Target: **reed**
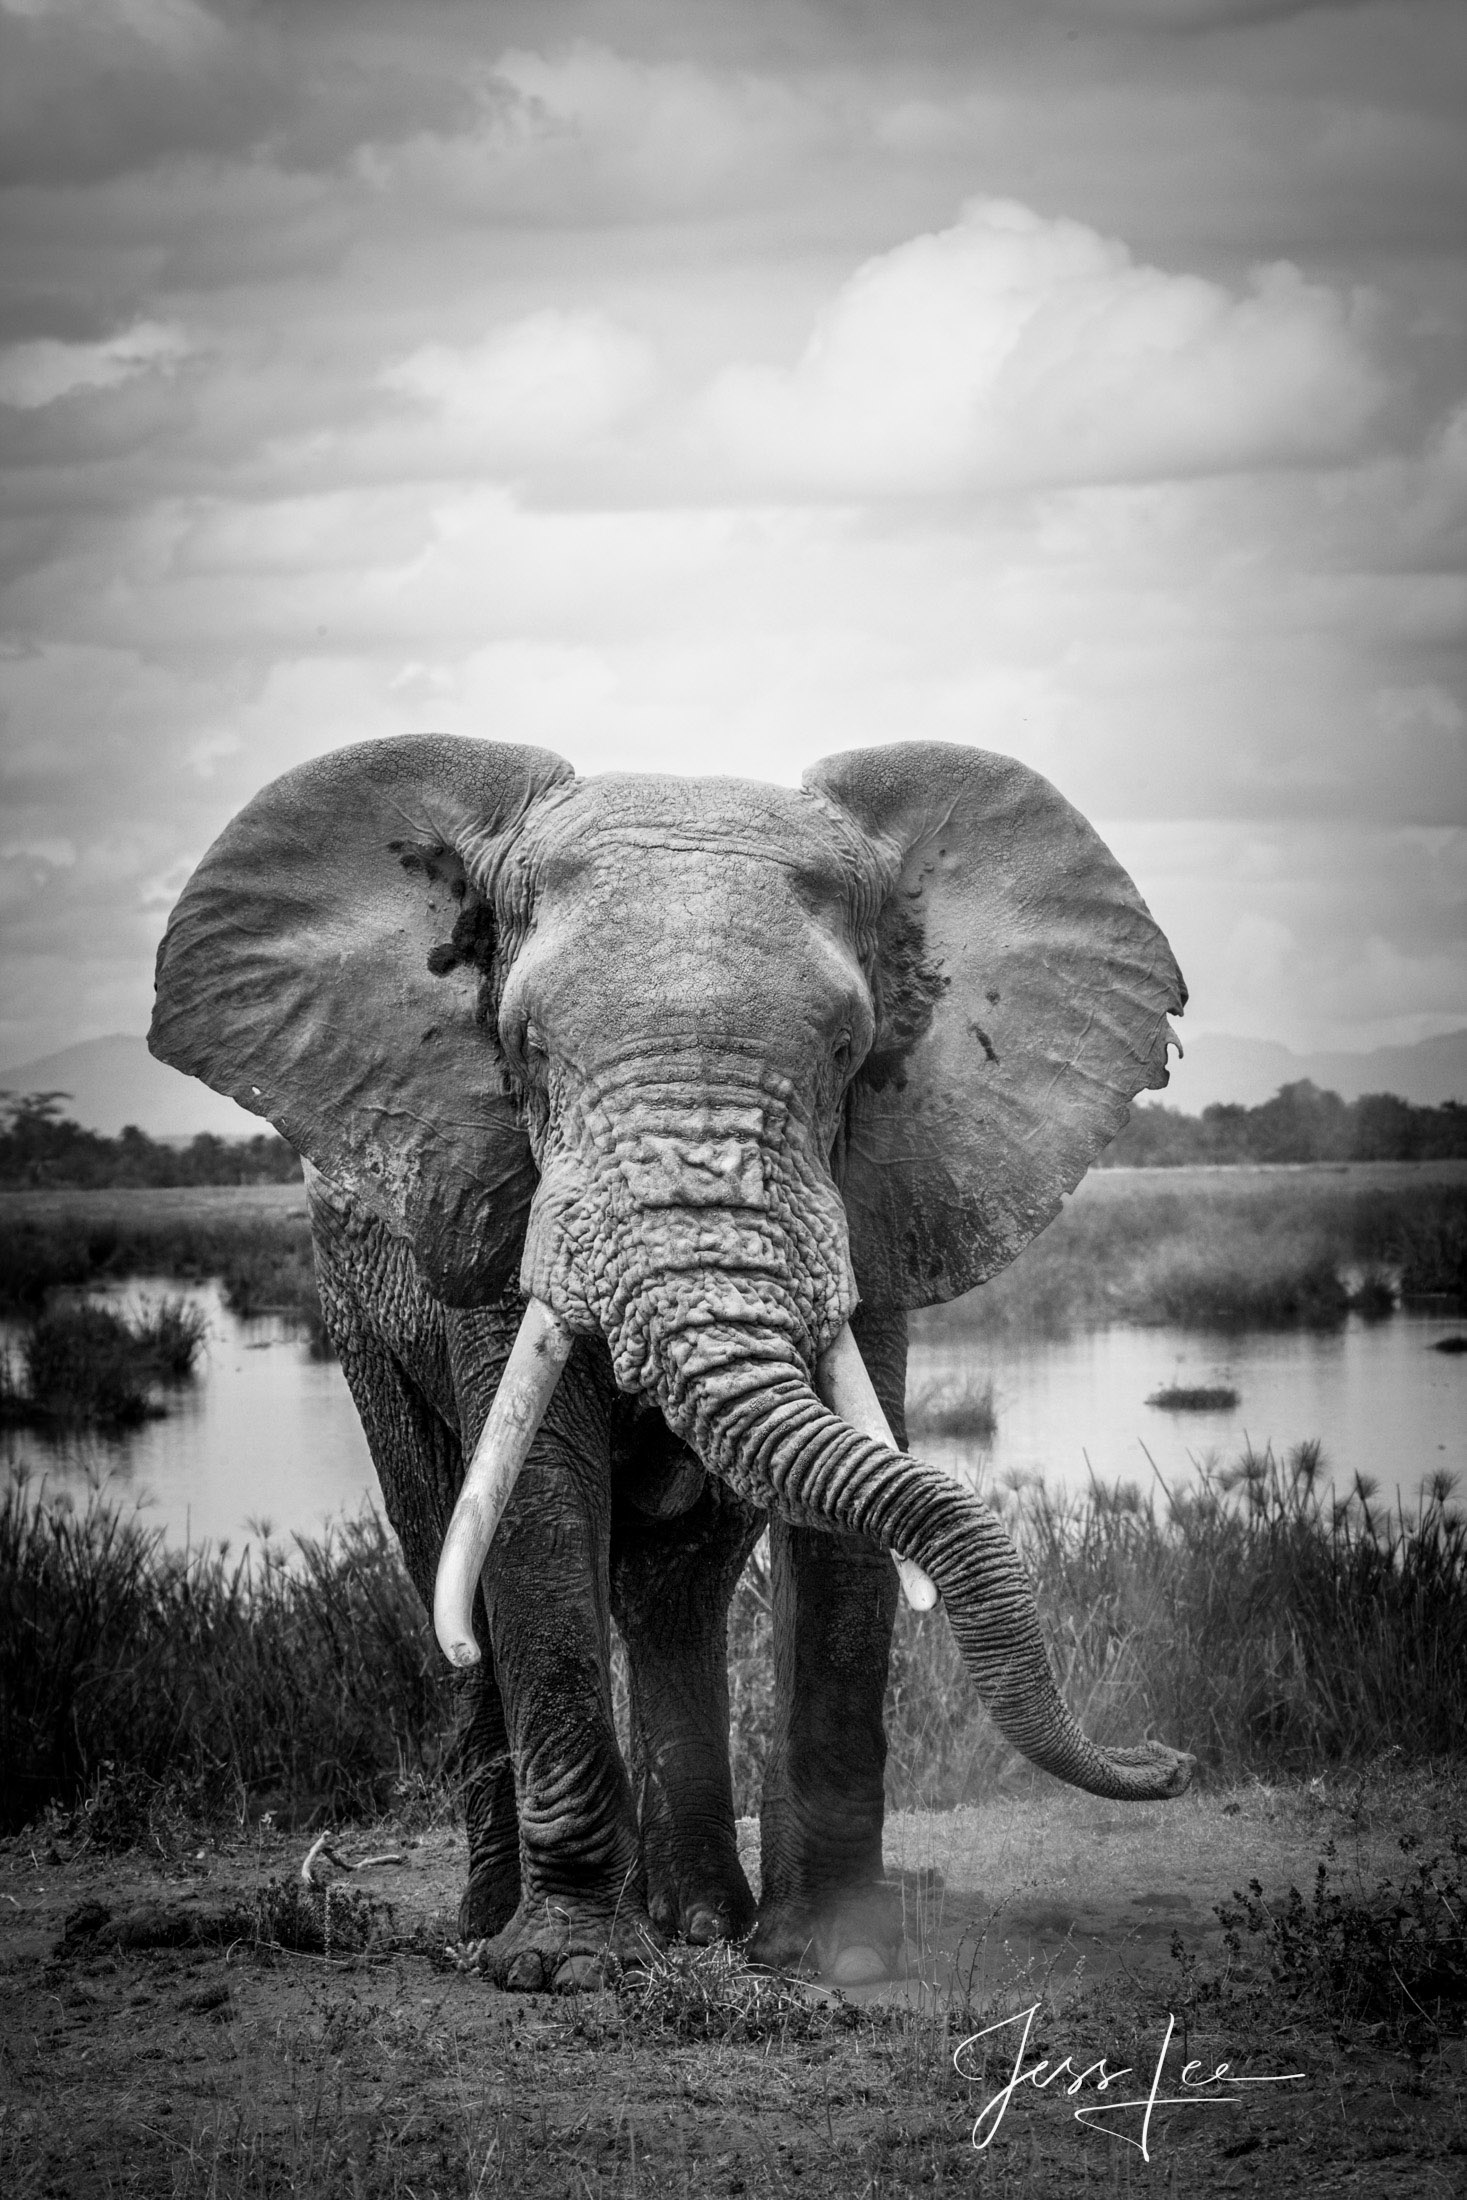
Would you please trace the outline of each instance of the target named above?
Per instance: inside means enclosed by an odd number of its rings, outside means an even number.
[[[1411,1505],[1379,1503],[1375,1486],[1363,1481],[1342,1501],[1322,1479],[1320,1446],[1305,1443],[1284,1458],[1248,1447],[1230,1469],[1203,1473],[1195,1486],[1145,1496],[1132,1484],[1065,1497],[1033,1483],[1002,1494],[1001,1510],[1035,1581],[1056,1668],[1069,1704],[1098,1740],[1120,1743],[1149,1732],[1188,1749],[1216,1777],[1281,1776],[1365,1761],[1390,1749],[1424,1760],[1467,1753],[1467,1708],[1460,1682],[1467,1665],[1467,1520],[1452,1507],[1452,1478],[1437,1475]],[[946,1628],[903,1610],[898,1619],[890,1705],[891,1799],[931,1808],[957,1804],[1017,1762],[979,1707]]]
[[[913,1336],[929,1340],[977,1334],[1055,1334],[1116,1321],[1221,1330],[1338,1326],[1352,1310],[1386,1316],[1400,1299],[1461,1301],[1467,1293],[1467,1185],[1427,1177],[1380,1185],[1369,1172],[1188,1171],[1092,1172],[1059,1215],[1008,1268],[966,1297],[914,1316]]]
[[[204,1312],[176,1296],[145,1305],[131,1318],[103,1305],[88,1304],[58,1305],[26,1322],[19,1337],[20,1381],[13,1374],[7,1357],[0,1386],[0,1421],[54,1428],[131,1428],[162,1409],[155,1400],[155,1389],[187,1380],[207,1331]]]
[[[205,1814],[273,1804],[285,1814],[339,1817],[382,1811],[401,1784],[438,1781],[444,1773],[454,1723],[452,1691],[395,1544],[375,1512],[342,1523],[320,1538],[296,1537],[291,1554],[267,1539],[234,1557],[227,1545],[172,1551],[134,1514],[95,1492],[83,1506],[16,1482],[0,1501],[0,1759],[5,1765],[0,1822],[10,1831],[51,1801],[74,1807],[123,1785],[169,1787]]]
[[[17,1485],[0,1501],[0,1749],[5,1827],[14,1829],[46,1805],[111,1804],[121,1780],[185,1795],[191,1808],[244,1815],[267,1804],[300,1818],[366,1815],[452,1780],[456,1698],[393,1540],[373,1511],[294,1545],[168,1552],[157,1533],[97,1494],[84,1507]],[[1389,1748],[1423,1761],[1467,1752],[1467,1527],[1442,1476],[1411,1507],[1382,1505],[1367,1483],[1340,1502],[1322,1480],[1318,1446],[1303,1445],[1285,1460],[1254,1450],[1189,1489],[1143,1497],[1133,1486],[1063,1498],[1034,1483],[1003,1493],[1000,1506],[1035,1578],[1055,1665],[1070,1705],[1097,1739],[1121,1743],[1152,1732],[1195,1752],[1208,1774],[1278,1776],[1367,1761]],[[940,1808],[974,1798],[1020,1765],[982,1711],[941,1615],[900,1612],[887,1694],[888,1798],[896,1808]],[[758,1551],[737,1590],[730,1622],[731,1752],[739,1813],[757,1811],[772,1711],[768,1565]]]
[[[136,1208],[99,1194],[92,1217],[80,1197],[63,1203],[55,1213],[13,1212],[0,1199],[0,1314],[27,1315],[39,1311],[56,1288],[75,1288],[150,1274],[188,1283],[217,1277],[228,1305],[240,1316],[281,1314],[309,1322],[320,1317],[309,1225],[303,1206],[265,1213],[246,1198],[234,1213],[217,1195],[201,1212],[150,1212],[140,1198]]]

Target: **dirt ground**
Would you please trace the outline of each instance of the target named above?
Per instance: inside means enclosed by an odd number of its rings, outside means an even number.
[[[0,2191],[7,2195],[433,2195],[885,2194],[955,2186],[995,2193],[1097,2192],[1458,2194],[1467,2191],[1467,2058],[1461,2038],[1435,2039],[1413,2056],[1282,2006],[1198,2001],[1195,1986],[1222,1962],[1214,1905],[1255,1877],[1271,1892],[1309,1888],[1325,1842],[1361,1884],[1402,1870],[1401,1833],[1443,1845],[1462,1809],[1462,1782],[1380,1776],[1279,1790],[1256,1786],[1130,1810],[1040,1785],[980,1809],[891,1821],[887,1864],[904,1875],[914,1964],[906,1981],[836,1997],[816,1988],[760,1987],[774,2019],[684,2038],[664,2018],[691,2006],[674,1981],[655,2008],[605,1990],[563,1997],[500,1995],[444,1957],[465,1852],[456,1831],[355,1830],[340,1843],[349,1859],[395,1849],[405,1860],[335,1880],[331,1950],[272,1946],[240,1917],[318,1920],[325,1900],[296,1892],[309,1837],[262,1827],[173,1856],[107,1856],[54,1830],[20,1837],[0,1849]],[[1071,2061],[1054,2085],[1002,2094],[1022,2045],[1022,2068]]]

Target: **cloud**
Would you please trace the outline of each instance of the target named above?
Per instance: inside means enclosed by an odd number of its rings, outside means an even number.
[[[41,339],[0,349],[0,403],[18,410],[39,410],[79,390],[110,390],[147,373],[170,374],[192,349],[183,331],[174,325],[140,320],[134,326],[102,341],[89,343]]]
[[[508,461],[537,458],[562,462],[582,445],[608,432],[634,407],[651,396],[656,377],[652,350],[642,339],[593,311],[567,312],[544,310],[488,335],[473,347],[426,344],[382,372],[382,385],[433,409],[451,429],[464,432],[486,459]]]
[[[1076,221],[1047,219],[1011,201],[970,200],[955,227],[914,239],[860,267],[826,310],[793,370],[738,365],[720,374],[705,399],[704,426],[716,445],[757,480],[842,494],[930,494],[1064,482],[1144,480],[1329,460],[1352,452],[1383,400],[1385,383],[1366,352],[1349,305],[1284,263],[1259,270],[1242,296],[1212,282],[1135,263],[1125,246]]]

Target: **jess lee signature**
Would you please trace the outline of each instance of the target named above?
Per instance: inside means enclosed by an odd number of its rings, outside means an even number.
[[[1138,2149],[1149,2163],[1151,2118],[1158,2108],[1202,2105],[1239,2106],[1242,2094],[1208,2089],[1280,2084],[1300,2081],[1306,2074],[1299,2072],[1253,2077],[1234,2074],[1226,2061],[1204,2076],[1205,2064],[1191,2059],[1182,2066],[1177,2094],[1163,2094],[1165,2065],[1175,2029],[1176,2019],[1171,2015],[1147,2092],[1120,2100],[1090,2103],[1074,2110],[1074,2119]],[[1105,2057],[1077,2070],[1069,2056],[1054,2064],[1042,2058],[1026,2069],[1023,2065],[1039,2002],[968,2037],[954,2050],[953,2061],[959,2075],[972,2082],[982,2074],[964,2061],[980,2043],[1019,2024],[1023,2026],[1008,2081],[982,2108],[973,2126],[972,2144],[980,2152],[995,2139],[1014,2094],[1024,2085],[1042,2093],[1069,2076],[1061,2091],[1072,2100],[1089,2084],[1101,2095],[1135,2072],[1127,2065],[1112,2071]],[[1120,2126],[1124,2118],[1139,2116],[1139,2138]]]

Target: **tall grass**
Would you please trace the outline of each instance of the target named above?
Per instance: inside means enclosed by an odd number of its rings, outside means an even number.
[[[163,1298],[129,1318],[108,1307],[91,1304],[59,1305],[30,1319],[22,1329],[18,1347],[23,1380],[15,1382],[7,1357],[0,1373],[0,1420],[39,1426],[128,1428],[161,1410],[153,1400],[155,1386],[182,1383],[191,1372],[208,1327],[204,1313],[180,1298]]]
[[[379,1811],[403,1776],[434,1780],[442,1774],[454,1717],[450,1684],[396,1546],[374,1512],[344,1523],[319,1539],[297,1537],[293,1564],[269,1542],[233,1558],[226,1547],[170,1552],[157,1532],[96,1493],[83,1507],[15,1483],[0,1502],[0,1825],[13,1830],[51,1800],[75,1805],[113,1768],[185,1790],[201,1809],[241,1808],[264,1793],[288,1810],[339,1816]]]
[[[0,1751],[5,1826],[16,1827],[48,1802],[77,1803],[111,1766],[186,1788],[202,1807],[242,1809],[251,1798],[340,1817],[381,1810],[401,1781],[439,1781],[452,1758],[454,1695],[390,1535],[370,1511],[319,1540],[299,1538],[293,1566],[280,1550],[170,1552],[133,1517],[95,1495],[83,1510],[14,1486],[0,1504]],[[1373,1757],[1392,1747],[1423,1760],[1467,1751],[1467,1527],[1441,1477],[1411,1511],[1379,1505],[1367,1484],[1341,1503],[1321,1481],[1318,1446],[1302,1446],[1286,1461],[1248,1450],[1233,1469],[1156,1500],[1127,1487],[1061,1498],[1033,1484],[1008,1494],[1002,1509],[1035,1579],[1055,1667],[1070,1705],[1098,1740],[1121,1742],[1152,1732],[1192,1751],[1221,1777],[1294,1773]],[[887,1695],[888,1797],[896,1807],[943,1807],[972,1798],[1017,1761],[982,1711],[941,1615],[900,1614]],[[730,1619],[731,1756],[739,1811],[757,1810],[772,1712],[769,1579],[759,1553],[739,1585]]]
[[[965,1297],[915,1317],[914,1334],[928,1339],[976,1333],[1055,1333],[1116,1321],[1221,1329],[1338,1325],[1354,1306],[1375,1315],[1389,1310],[1397,1288],[1406,1300],[1430,1296],[1457,1301],[1467,1297],[1467,1185],[1431,1179],[1380,1186],[1341,1172],[1300,1175],[1247,1172],[1092,1172],[1060,1214],[1005,1271]]]
[[[114,1201],[87,1221],[70,1209],[51,1215],[0,1213],[0,1314],[25,1315],[39,1311],[53,1290],[152,1274],[187,1282],[217,1277],[227,1303],[240,1317],[275,1314],[320,1321],[309,1225],[304,1209],[267,1213],[252,1205],[234,1214],[214,1208],[205,1213],[118,1212]]]
[[[1306,1443],[1283,1460],[1249,1448],[1229,1471],[1204,1473],[1196,1486],[1146,1498],[1132,1485],[1064,1497],[1032,1483],[1009,1493],[1001,1510],[1032,1574],[1065,1698],[1097,1740],[1121,1743],[1150,1732],[1193,1752],[1205,1768],[1223,1777],[1289,1774],[1370,1758],[1392,1747],[1421,1759],[1467,1752],[1467,1521],[1450,1507],[1451,1479],[1438,1476],[1410,1509],[1380,1505],[1367,1482],[1341,1502],[1321,1479],[1320,1447]],[[898,1803],[937,1808],[962,1801],[1014,1758],[982,1712],[946,1628],[904,1610],[899,1618],[889,1701],[889,1793]]]

